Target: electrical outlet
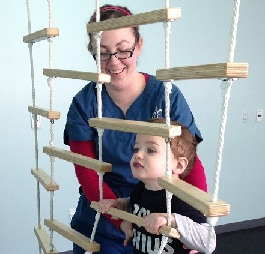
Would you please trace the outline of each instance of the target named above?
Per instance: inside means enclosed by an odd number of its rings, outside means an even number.
[[[263,109],[258,109],[256,113],[256,122],[262,122],[263,118]]]
[[[68,209],[68,218],[69,224],[70,224],[73,217],[76,211],[76,208],[72,208]]]
[[[243,123],[247,123],[248,121],[248,111],[247,110],[243,110],[242,113],[242,121]]]

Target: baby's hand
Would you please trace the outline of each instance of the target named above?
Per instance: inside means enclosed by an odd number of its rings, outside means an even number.
[[[120,228],[124,233],[126,237],[126,239],[124,241],[124,246],[127,246],[130,241],[132,240],[133,236],[132,223],[131,223],[127,221],[122,221],[121,226],[120,224]]]
[[[152,213],[144,217],[144,221],[143,219],[145,229],[150,233],[159,235],[159,228],[163,226],[167,225],[167,218],[166,214],[162,213]]]
[[[199,252],[195,250],[190,250],[189,254],[195,254]],[[183,243],[183,248],[186,249],[191,249],[189,248],[185,245]]]

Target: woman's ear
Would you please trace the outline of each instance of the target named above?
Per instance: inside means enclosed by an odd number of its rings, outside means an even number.
[[[88,48],[87,46],[88,51],[91,55],[96,62],[96,58],[95,60],[93,53],[93,49],[91,45],[92,44],[88,44]]]
[[[92,56],[92,47],[89,43],[87,47],[89,54],[90,52]]]
[[[175,175],[179,175],[183,173],[187,167],[188,163],[188,161],[186,157],[179,157],[178,159],[174,159],[173,162],[173,169],[172,173]]]
[[[136,44],[137,52],[137,58],[139,56],[142,50],[143,45],[143,41],[142,37],[140,37],[138,43]]]

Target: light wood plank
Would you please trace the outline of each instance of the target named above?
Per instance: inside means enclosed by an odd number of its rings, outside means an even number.
[[[47,39],[47,38],[54,37],[59,35],[59,29],[57,28],[44,28],[44,29],[37,31],[33,33],[27,35],[23,37],[23,42],[26,43],[31,43],[36,42]]]
[[[177,67],[166,69],[160,69],[156,71],[156,78],[163,81],[170,80],[193,79],[201,79],[224,78],[246,78],[248,75],[248,63],[230,63],[221,63],[201,65],[193,66],[181,67]]]
[[[87,31],[90,33],[102,31],[112,30],[121,28],[126,27],[132,27],[142,25],[150,24],[158,22],[163,22],[177,19],[181,18],[181,8],[177,7],[173,7],[175,8],[172,8],[156,10],[144,13],[137,14],[129,16],[119,17],[121,18],[110,19],[103,21],[91,23],[87,25]]]
[[[43,108],[34,106],[28,106],[28,111],[32,113],[33,114],[41,115],[42,116],[51,120],[56,120],[60,118],[60,112],[56,111],[51,111],[48,109]]]
[[[51,182],[51,178],[46,172],[39,168],[37,170],[36,168],[31,170],[32,175],[38,180],[47,191],[54,191],[59,190],[59,185],[54,181],[52,180]]]
[[[40,227],[34,227],[34,232],[37,238],[42,250],[43,250],[44,254],[57,254],[58,252],[54,247],[52,251],[50,249],[50,238],[48,234],[44,228],[43,227],[39,228]]]
[[[181,135],[181,128],[182,127],[173,125],[171,126],[166,126],[166,124],[155,123],[151,123],[143,121],[139,121],[125,120],[113,118],[92,118],[88,120],[91,127],[98,127],[103,129],[107,129],[120,131],[148,135],[152,135],[164,137],[164,138],[173,137]]]
[[[97,73],[85,72],[68,70],[52,69],[43,69],[43,75],[51,77],[59,77],[63,78],[76,79],[90,81],[105,83],[109,83],[111,79],[110,75],[103,73]]]
[[[158,184],[165,189],[169,191],[179,198],[198,210],[208,217],[216,217],[228,215],[230,212],[230,205],[221,200],[217,200],[217,202],[212,202],[212,196],[209,194],[175,177],[167,178],[168,177],[163,177],[158,179]]]
[[[130,222],[140,226],[143,226],[143,218],[140,217],[130,213],[111,207],[107,212],[107,214],[109,214],[113,216]],[[159,232],[162,234],[164,234],[173,238],[179,238],[180,236],[179,232],[174,228],[168,226],[164,226],[160,228]],[[91,207],[96,210],[98,211],[98,202],[92,201],[91,203]]]
[[[93,159],[89,157],[75,153],[62,149],[54,147],[43,147],[43,152],[51,156],[52,156],[71,162],[78,165],[84,166],[84,167],[92,169],[98,172],[111,172],[112,170],[112,165],[108,163],[102,162],[98,161],[100,160]]]
[[[75,230],[56,220],[53,220],[45,219],[44,222],[45,225],[53,230],[66,238],[84,249],[85,250],[91,252],[98,252],[100,249],[100,245],[97,243],[93,241],[91,241],[91,239],[83,235]]]

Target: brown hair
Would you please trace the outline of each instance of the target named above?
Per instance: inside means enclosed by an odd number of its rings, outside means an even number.
[[[125,16],[132,15],[131,11],[126,7],[115,5],[106,4],[101,7],[100,8],[100,21],[104,21],[110,19],[117,18]],[[132,27],[132,30],[135,37],[135,42],[138,43],[140,38],[139,28],[138,26],[136,27]],[[87,25],[91,23],[96,22],[96,12],[94,12],[89,21],[87,24]],[[91,33],[88,32],[89,37],[88,50],[90,51],[92,50],[91,41],[92,37]]]
[[[181,128],[181,135],[170,139],[170,144],[171,150],[174,156],[174,158],[185,157],[187,158],[188,162],[187,168],[185,170],[180,176],[181,179],[183,179],[190,173],[194,166],[196,158],[196,149],[198,142],[197,142],[195,137],[191,134],[187,127],[175,121],[170,121],[170,124],[173,125],[180,126]],[[153,118],[148,121],[148,122],[153,123],[161,123],[166,124],[166,119],[164,118]]]

